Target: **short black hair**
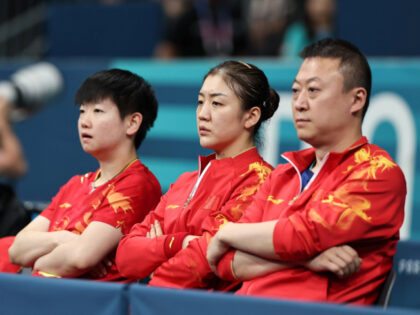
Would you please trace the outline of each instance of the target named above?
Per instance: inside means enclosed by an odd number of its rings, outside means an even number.
[[[84,103],[96,102],[104,99],[109,98],[117,105],[120,115],[122,119],[128,115],[137,112],[141,113],[143,117],[141,125],[136,135],[134,144],[137,150],[146,136],[147,131],[152,127],[157,116],[158,104],[154,91],[149,83],[141,77],[127,70],[115,69],[109,70],[105,70],[95,73],[87,78],[80,87],[75,95],[74,102],[75,105],[80,105]]]
[[[344,78],[344,91],[346,92],[355,87],[361,87],[365,88],[367,93],[366,102],[362,112],[362,120],[364,117],[369,105],[372,81],[372,76],[369,64],[364,54],[354,45],[346,40],[335,38],[325,38],[306,47],[301,52],[299,57],[306,58],[316,57],[331,58],[336,58],[340,59],[339,71],[341,72]]]

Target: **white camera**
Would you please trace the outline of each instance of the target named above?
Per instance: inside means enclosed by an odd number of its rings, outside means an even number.
[[[0,81],[0,95],[4,97],[11,106],[10,115],[10,120],[15,121],[24,120],[34,112],[43,107],[46,103],[59,94],[63,90],[64,82],[62,74],[55,65],[47,62],[41,62],[22,68],[11,75],[10,80]]]

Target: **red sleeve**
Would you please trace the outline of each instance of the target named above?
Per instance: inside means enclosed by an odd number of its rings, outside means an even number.
[[[189,234],[186,232],[178,232],[180,233],[168,234],[164,244],[164,248],[165,254],[168,259],[172,257],[182,249],[183,239]]]
[[[93,213],[92,221],[98,221],[106,223],[116,228],[121,228],[122,234],[127,234],[135,223],[141,222],[149,211],[155,207],[160,197],[161,193],[160,188],[153,184],[149,177],[148,173],[140,171],[135,172],[131,171],[126,174],[126,176],[121,176],[117,181],[111,182],[102,193],[105,199],[98,201],[97,207]]]
[[[205,251],[206,250],[208,241],[206,236],[203,236],[190,242],[186,248],[180,251],[173,257],[161,264],[154,272],[153,277],[149,283],[150,285],[159,286],[179,288],[199,288],[208,287],[208,280],[214,277],[207,262]]]
[[[261,186],[259,190],[255,194],[252,199],[252,202],[243,214],[238,223],[245,223],[258,222],[262,221],[264,211],[264,207],[267,200],[269,194],[272,181],[271,173]]]
[[[276,224],[273,236],[273,240],[275,251],[283,260],[290,261],[308,259],[330,247],[342,244],[360,243],[369,240],[379,241],[389,239],[396,236],[403,221],[403,214],[406,189],[404,177],[400,169],[388,159],[382,157],[384,164],[377,168],[371,168],[371,164],[363,163],[355,167],[348,176],[336,189],[326,191],[318,190],[301,211],[297,211],[292,215],[286,218],[281,218]],[[381,156],[375,158],[380,161]]]
[[[232,267],[232,265],[234,257],[236,251],[234,250],[230,250],[229,252],[225,254],[219,262],[217,266],[217,270],[220,278],[224,280],[233,281],[237,280],[236,279],[233,272]]]
[[[19,272],[22,268],[22,266],[13,264],[10,261],[9,255],[8,252],[10,247],[13,243],[15,239],[15,236],[8,236],[6,237],[1,237],[0,240],[0,272],[15,273],[19,273]]]
[[[60,202],[62,196],[67,196],[68,192],[67,191],[69,187],[74,187],[74,186],[73,182],[77,182],[80,180],[80,176],[73,176],[67,183],[61,187],[57,194],[53,197],[51,202],[39,215],[43,216],[51,221],[53,221],[53,220],[55,216],[55,212],[57,208],[57,206]]]
[[[116,255],[116,262],[119,272],[124,276],[128,278],[142,279],[150,275],[155,269],[158,266],[167,259],[164,246],[166,241],[167,235],[156,237],[152,239],[146,237],[147,232],[149,232],[151,224],[158,220],[163,229],[164,226],[164,212],[166,205],[166,195],[164,195],[155,210],[149,213],[141,223],[135,224],[129,233],[123,237],[119,243]]]
[[[205,287],[209,285],[208,281],[214,277],[206,258],[206,253],[209,240],[223,225],[230,221],[237,222],[241,217],[243,212],[249,205],[265,178],[258,177],[253,171],[246,176],[239,178],[239,181],[235,183],[236,187],[227,202],[219,209],[210,214],[202,223],[202,227],[204,231],[204,235],[198,239],[191,241],[187,247],[179,252],[172,258],[160,266],[155,270],[153,278],[150,283],[151,285],[175,287],[188,288]],[[267,176],[271,169],[267,167]]]
[[[53,196],[51,203],[38,215],[40,215],[52,221],[56,207],[56,201],[58,197],[57,197],[60,192],[54,197]]]
[[[264,206],[267,200],[268,195],[270,190],[271,176],[268,176],[267,180],[261,185],[261,187],[255,195],[251,204],[244,212],[242,218],[237,222],[243,223],[258,222],[262,221],[262,217]],[[227,252],[217,264],[218,274],[221,279],[231,281],[235,280],[235,277],[233,273],[232,266],[235,250],[231,250]]]
[[[251,172],[246,175],[248,176],[240,176],[238,181],[234,184],[234,188],[229,198],[221,207],[221,208],[214,211],[203,221],[202,226],[203,231],[206,231],[213,235],[228,222],[242,222],[245,215],[253,218],[261,216],[261,213],[253,213],[248,214],[248,209],[253,202],[260,189],[265,186],[266,179],[268,178],[272,168],[262,164],[265,169],[264,176],[262,177],[258,176],[257,173]]]

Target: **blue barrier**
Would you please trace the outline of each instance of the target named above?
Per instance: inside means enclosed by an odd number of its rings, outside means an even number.
[[[128,314],[128,301],[126,297],[126,285],[114,283],[102,283],[91,281],[72,279],[50,279],[34,277],[26,275],[20,275],[0,273],[0,313],[12,315],[15,314],[79,314],[104,314],[102,315],[124,314]]]
[[[130,310],[132,315],[172,314],[193,315],[227,314],[232,315],[257,314],[284,314],[303,315],[310,314],[314,315],[321,314],[325,315],[334,314],[352,314],[356,315],[383,314],[413,314],[412,312],[400,309],[389,309],[385,310],[375,307],[360,307],[319,303],[300,302],[283,300],[237,296],[226,293],[205,292],[196,290],[186,290],[168,289],[147,287],[143,285],[130,285],[129,290]]]
[[[194,315],[219,314],[241,315],[246,314],[290,314],[297,315],[310,313],[314,315],[321,314],[335,314],[362,315],[377,314],[392,315],[400,314],[404,315],[417,314],[411,310],[391,308],[386,310],[376,307],[359,307],[318,303],[313,303],[235,296],[231,294],[213,293],[196,290],[180,290],[148,287],[140,284],[125,284],[97,282],[73,279],[49,279],[20,275],[0,273],[0,314],[75,314],[79,315],[88,314],[117,314],[148,315],[155,314],[159,315],[170,314]]]

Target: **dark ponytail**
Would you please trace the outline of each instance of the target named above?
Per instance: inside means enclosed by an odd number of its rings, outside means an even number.
[[[280,98],[278,94],[274,89],[270,88],[269,89],[269,96],[267,100],[263,104],[263,109],[261,112],[261,121],[264,121],[270,119],[274,114],[279,106]]]

